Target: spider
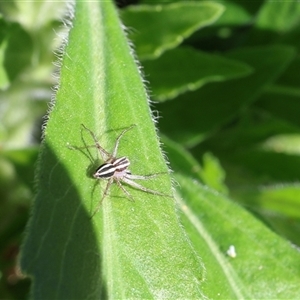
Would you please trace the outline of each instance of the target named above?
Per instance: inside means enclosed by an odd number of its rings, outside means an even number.
[[[111,154],[104,149],[99,143],[96,138],[95,134],[89,129],[85,125],[81,124],[83,128],[89,132],[93,139],[95,144],[90,147],[96,147],[99,151],[104,161],[104,163],[97,168],[93,175],[94,179],[103,179],[108,180],[103,195],[91,217],[92,217],[99,211],[101,204],[107,195],[110,187],[114,181],[119,187],[130,199],[134,201],[133,197],[130,194],[124,187],[121,183],[122,182],[136,189],[140,190],[144,192],[149,193],[156,195],[163,196],[172,197],[172,196],[147,188],[132,180],[146,180],[157,176],[163,174],[169,174],[166,172],[157,173],[149,175],[133,175],[128,168],[130,164],[130,162],[128,158],[124,156],[118,158],[117,153],[120,141],[123,135],[137,125],[134,124],[123,130],[119,136],[117,137],[113,151]]]

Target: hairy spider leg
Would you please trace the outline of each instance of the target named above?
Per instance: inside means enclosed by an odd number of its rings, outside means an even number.
[[[83,124],[81,124],[82,127],[89,132],[92,137],[94,141],[95,145],[89,146],[86,147],[96,147],[99,151],[103,160],[106,161],[112,158],[112,155],[109,153],[102,147],[101,146],[98,141],[94,133]],[[106,157],[105,159],[103,156],[104,154]]]
[[[111,158],[116,158],[118,148],[120,140],[124,134],[130,130],[137,125],[134,124],[124,130],[122,132],[118,137],[115,144],[113,152],[111,155]]]
[[[98,212],[100,208],[103,201],[108,194],[108,192],[110,185],[114,182],[112,181],[114,180],[112,176],[108,181],[105,189],[101,199],[98,203],[96,208],[92,215],[89,217],[91,218]]]
[[[160,173],[156,173],[148,175],[134,175],[130,173],[127,173],[126,177],[130,179],[137,180],[146,180],[150,178],[154,178],[160,175],[169,174],[168,172],[158,172]]]
[[[120,180],[122,181],[129,185],[135,188],[143,191],[146,192],[156,195],[164,196],[169,197],[173,197],[170,195],[166,194],[155,191],[147,188],[135,182],[127,177],[124,177]],[[143,179],[145,179],[144,177]]]
[[[119,188],[121,188],[122,191],[128,196],[130,200],[134,202],[134,199],[131,195],[124,187],[121,183],[122,182],[119,182],[123,180],[119,180],[115,179],[115,181],[117,184]]]

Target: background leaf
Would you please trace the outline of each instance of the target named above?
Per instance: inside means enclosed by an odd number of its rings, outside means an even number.
[[[132,39],[135,45],[137,54],[140,59],[149,59],[159,57],[164,51],[175,47],[182,42],[183,39],[189,36],[195,31],[216,21],[224,10],[222,5],[215,3],[180,2],[167,5],[145,5],[133,6],[125,10],[122,14],[122,19],[127,27],[135,29],[129,33],[129,38]]]
[[[230,53],[227,57],[234,58],[250,65],[255,71],[250,75],[244,78],[232,80],[228,82],[214,83],[205,86],[201,89],[186,95],[180,96],[172,103],[166,102],[158,106],[164,117],[160,123],[163,132],[167,134],[175,140],[190,146],[194,145],[202,140],[214,130],[222,124],[231,120],[243,109],[256,99],[267,85],[269,85],[287,65],[294,56],[294,49],[281,46],[271,46],[273,47],[240,49]],[[181,116],[188,116],[189,122]]]
[[[243,77],[251,73],[252,69],[247,65],[239,62],[214,55],[209,55],[203,52],[197,51],[187,47],[181,47],[167,52],[154,61],[143,61],[144,72],[148,80],[150,81],[153,95],[156,100],[164,100],[176,97],[180,94],[189,91],[197,90],[205,84],[209,82],[230,80],[228,79]]]

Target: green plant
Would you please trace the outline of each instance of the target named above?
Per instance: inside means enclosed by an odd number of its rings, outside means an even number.
[[[128,188],[135,201],[131,203],[114,184],[99,211],[91,220],[91,215],[102,195],[106,183],[93,180],[90,175],[101,162],[95,148],[75,149],[94,144],[88,133],[81,130],[83,124],[92,129],[105,149],[112,149],[115,139],[122,129],[133,124],[138,125],[125,135],[120,142],[120,154],[130,158],[132,174],[149,174],[168,170],[159,146],[142,77],[127,42],[115,8],[111,2],[77,1],[75,5],[71,28],[61,61],[59,85],[44,133],[37,175],[37,193],[21,259],[22,270],[33,277],[34,283],[31,290],[33,298],[170,298],[267,298],[297,298],[299,291],[299,252],[288,240],[299,246],[299,202],[298,168],[299,122],[297,116],[298,78],[297,74],[300,9],[297,3],[264,1],[256,2],[224,1],[220,4],[213,1],[143,3],[123,9],[119,15],[128,29],[128,37],[132,40],[150,87],[155,109],[163,116],[158,122],[165,151],[174,171],[176,208],[174,200]],[[13,6],[2,4],[3,15],[12,17],[3,19],[1,87],[7,87],[6,98],[19,99],[24,91],[36,91],[35,78],[43,63],[51,60],[51,55],[40,55],[37,64],[33,65],[33,58],[44,51],[45,33],[56,18],[55,13],[38,28],[35,21],[46,4],[32,6],[32,19],[13,18]],[[13,198],[27,202],[33,190],[27,175],[32,173],[32,162],[36,157],[36,149],[15,151],[17,140],[20,146],[26,146],[26,136],[43,109],[35,104],[28,119],[24,130],[9,118],[3,119],[2,142],[3,183],[17,181],[18,190],[8,192],[2,206],[12,213],[16,207],[8,208]],[[12,33],[17,30],[24,39],[33,42],[23,52],[21,69],[13,69],[12,56],[6,49],[13,49]],[[171,177],[164,175],[142,183],[149,188],[171,195]],[[50,83],[42,79],[40,85],[46,90]],[[10,233],[7,228],[1,236],[3,242]],[[3,288],[3,294],[18,298]],[[18,111],[9,106],[14,115]],[[20,229],[15,236],[19,239]]]

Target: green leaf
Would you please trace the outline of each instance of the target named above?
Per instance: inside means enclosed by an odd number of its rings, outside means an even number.
[[[297,55],[285,71],[278,80],[277,80],[275,85],[278,86],[282,86],[292,88],[296,90],[299,90],[297,92],[298,96],[300,92],[299,92],[300,79],[298,75],[298,73],[300,66],[300,57],[298,56]],[[272,87],[273,86],[269,87],[272,88]]]
[[[4,65],[7,71],[10,80],[15,79],[20,72],[30,65],[32,56],[33,48],[33,43],[31,38],[27,32],[17,23],[14,23],[9,26],[7,34],[7,45],[5,49],[5,56]]]
[[[180,185],[178,201],[182,210],[182,221],[196,250],[203,258],[207,271],[205,286],[206,295],[212,299],[297,299],[299,292],[299,286],[300,272],[298,267],[300,256],[300,252],[268,229],[245,210],[233,203],[223,196],[201,185],[187,177],[176,173],[175,178]],[[230,246],[234,246],[235,251],[229,252]]]
[[[250,107],[245,114],[241,114],[234,126],[224,127],[205,141],[206,142],[200,144],[194,152],[199,152],[212,151],[221,157],[232,156],[233,151],[242,150],[247,150],[250,148],[255,148],[263,146],[264,149],[271,149],[271,147],[267,147],[268,141],[274,136],[275,140],[277,135],[282,136],[292,136],[299,134],[299,128],[279,119],[275,118],[271,115],[256,109],[256,107]],[[286,148],[290,148],[290,146],[286,144]],[[273,151],[277,146],[275,143]],[[281,149],[284,147],[281,144]],[[293,152],[294,154],[296,149],[295,148]],[[294,147],[297,147],[296,143]]]
[[[300,245],[300,239],[299,235],[300,225],[300,218],[296,217],[286,216],[280,213],[277,213],[271,210],[264,210],[259,212],[259,215],[264,222],[271,228],[276,232],[282,236],[290,241],[290,242],[299,247]]]
[[[7,43],[3,42],[2,42],[0,46],[0,89],[5,89],[9,86],[10,82],[6,71],[4,67],[5,47],[6,48]]]
[[[160,122],[160,126],[163,132],[176,141],[191,146],[196,144],[204,139],[222,125],[231,120],[242,110],[253,102],[261,94],[265,87],[275,80],[285,69],[295,55],[294,48],[283,46],[270,46],[266,47],[246,48],[233,51],[225,56],[240,61],[249,65],[255,70],[251,75],[244,78],[223,82],[211,83],[196,91],[181,95],[171,102],[166,102],[158,105],[163,117]],[[188,116],[188,122],[181,116]]]
[[[232,194],[235,200],[239,202],[253,211],[275,231],[293,243],[299,246],[300,244],[299,230],[300,226],[300,188],[297,182],[291,184],[291,183],[263,186],[251,186],[248,181],[248,186],[241,187],[237,186],[232,190]]]
[[[300,219],[300,185],[296,183],[292,185],[290,184],[283,184],[275,186],[271,186],[261,187],[255,189],[251,189],[235,190],[235,196],[239,198],[241,203],[242,203],[253,208],[264,210],[274,211],[285,215],[291,217]]]
[[[293,247],[266,228],[264,224],[258,221],[243,209],[230,201],[226,198],[205,186],[200,185],[195,178],[202,176],[202,171],[195,160],[187,159],[187,154],[182,150],[176,152],[176,143],[168,143],[166,149],[172,167],[176,170],[175,179],[178,183],[179,203],[182,210],[181,218],[185,228],[189,235],[197,252],[201,254],[207,270],[206,279],[204,284],[206,295],[212,299],[220,298],[225,299],[266,299],[283,299],[287,295],[292,299],[297,298],[298,288],[296,282],[299,281],[300,273],[297,266],[300,257],[298,252]],[[289,203],[297,210],[297,199],[293,200],[293,193],[290,193]],[[229,256],[227,252],[232,244],[235,248],[236,257]],[[283,191],[278,193],[278,203],[275,199],[274,205],[278,205],[279,210],[281,206],[280,195],[283,196]],[[295,235],[298,222],[289,236]],[[248,206],[250,203],[252,193],[245,199],[249,199]],[[281,223],[281,230],[288,229]],[[284,263],[277,258],[284,257]],[[273,227],[277,229],[279,225],[275,223]],[[184,170],[184,175],[180,172],[180,168]],[[271,205],[272,201],[264,203]],[[276,191],[272,196],[276,197]],[[267,221],[273,221],[269,217]],[[272,285],[268,284],[271,279]],[[296,185],[293,191],[296,192]]]
[[[259,145],[255,147],[246,149],[237,154],[238,159],[244,156],[249,157],[250,161],[257,158],[257,161],[249,168],[261,172],[265,175],[278,180],[289,181],[298,181],[298,167],[300,162],[299,159],[300,136],[298,131],[298,133],[293,133],[278,135],[274,134]],[[260,166],[259,164],[264,158],[266,162],[270,162],[270,166]]]
[[[1,151],[1,156],[4,157],[13,163],[15,169],[19,179],[20,179],[29,186],[33,191],[34,174],[32,166],[36,163],[37,159],[38,152],[38,148],[36,147],[32,147],[30,148],[14,150],[7,150]]]
[[[300,155],[294,155],[267,150],[252,147],[252,148],[237,151],[227,154],[226,158],[231,162],[238,165],[243,165],[243,167],[251,171],[255,176],[259,176],[261,179],[264,178],[269,181],[272,180],[276,182],[286,182],[291,181],[293,182],[298,181],[299,177],[300,159]]]
[[[298,87],[297,89],[288,87],[280,86],[272,86],[261,96],[259,100],[256,104],[257,107],[271,114],[275,117],[285,121],[293,125],[300,126],[299,116],[298,112],[300,108],[299,98],[300,94],[300,90]]]
[[[56,1],[52,1],[50,2],[45,0],[35,1],[13,1],[4,1],[0,3],[0,10],[8,19],[18,23],[23,27],[30,32],[34,34],[54,19],[59,20],[64,12],[66,4],[65,1],[58,2]]]
[[[261,5],[260,1],[256,1],[254,2],[234,0],[235,1],[222,1],[222,5],[225,5],[226,9],[226,13],[228,9],[231,10],[231,7],[236,7],[240,6],[239,10],[238,7],[235,11],[240,13],[242,15],[236,15],[235,18],[238,19],[243,16],[243,14],[242,10],[246,10],[250,13],[256,13],[258,9]],[[152,0],[151,2],[148,0],[141,0],[138,2],[148,4],[153,4],[153,5],[165,3],[166,4],[170,4],[170,2],[175,3],[182,2],[186,2],[186,0]],[[198,0],[197,2],[199,3],[204,2],[209,2],[206,0]]]
[[[242,77],[250,74],[252,70],[248,65],[233,60],[199,51],[196,51],[191,48],[185,47],[181,47],[165,53],[156,60],[143,62],[144,72],[151,85],[151,90],[155,98],[160,101],[173,98],[184,92],[196,90],[208,82],[217,81],[224,81],[229,79]]]
[[[222,194],[226,194],[228,193],[228,189],[224,183],[226,174],[222,167],[221,166],[219,160],[214,156],[210,153],[208,152],[203,155],[203,174],[204,180],[207,184],[209,186],[215,190],[224,193]]]
[[[111,2],[99,2],[76,1],[75,16],[62,62],[59,89],[45,130],[38,171],[38,190],[21,259],[22,269],[33,278],[32,298],[66,299],[135,298],[204,298],[200,284],[203,277],[202,262],[194,252],[178,221],[173,198],[151,194],[123,185],[136,201],[129,201],[128,197],[116,184],[112,185],[97,214],[91,217],[103,194],[106,182],[96,182],[89,176],[102,162],[97,149],[84,147],[95,144],[90,135],[80,124],[84,124],[94,132],[102,147],[111,152],[118,135],[132,124],[137,125],[123,136],[117,156],[127,156],[131,161],[132,174],[150,174],[168,171],[160,149],[149,107],[147,95],[137,65],[134,61],[115,9]],[[162,174],[156,178],[142,182],[144,186],[171,196],[171,181],[168,174]],[[75,147],[83,147],[80,151]]]
[[[122,18],[126,26],[134,29],[129,32],[129,37],[134,43],[138,55],[140,59],[152,59],[159,56],[168,49],[174,48],[194,32],[199,29],[215,22],[223,12],[224,8],[221,4],[210,2],[203,3],[191,2],[180,2],[167,5],[146,5],[130,6],[122,12]]]
[[[300,16],[299,18],[300,8],[299,3],[295,1],[276,1],[268,0],[263,3],[256,17],[254,25],[251,29],[247,42],[252,45],[263,44],[287,44],[295,46],[299,49],[299,32]]]
[[[262,145],[263,149],[270,150],[274,150],[272,151],[290,154],[300,154],[300,137],[299,133],[295,134],[281,134],[275,135],[266,140]]]
[[[176,172],[180,172],[186,175],[195,177],[202,182],[205,180],[202,177],[202,168],[196,159],[187,151],[179,144],[173,141],[167,137],[163,135],[162,140],[164,144],[164,148],[171,163],[171,168]]]
[[[249,11],[249,10],[242,6],[244,5],[239,2],[237,3],[226,1],[226,3],[221,3],[225,6],[225,10],[221,17],[219,18],[213,26],[227,26],[225,27],[232,26],[239,26],[244,25],[252,21],[252,16]]]
[[[45,102],[45,98],[49,99],[51,95],[50,91],[35,84],[23,83],[19,82],[16,84],[12,84],[9,89],[0,93],[0,117],[1,121],[0,134],[0,142],[3,143],[3,148],[9,149],[23,148],[34,142],[33,138],[36,133],[31,132],[36,124],[37,120],[41,123],[40,119],[47,107],[47,103]]]
[[[298,2],[292,1],[284,1],[276,2],[278,1],[267,0],[264,4],[260,10],[257,19],[256,23],[256,27],[260,29],[268,30],[279,33],[283,33],[290,30],[295,26],[299,26],[300,22],[300,16],[299,18],[300,10],[300,6]]]
[[[224,182],[225,177],[225,173],[219,163],[218,159],[211,154],[207,152],[203,157],[203,168],[197,161],[190,153],[177,143],[163,136],[164,148],[170,160],[172,171],[179,172],[188,176],[195,178],[201,182],[214,189],[218,191],[223,193],[227,193],[227,188]]]
[[[274,117],[279,118],[284,121],[299,127],[300,124],[299,119],[297,112],[300,109],[298,100],[300,96],[300,79],[298,75],[300,66],[300,59],[297,55],[276,83],[268,87],[259,99],[255,105],[257,108],[262,109],[270,114]]]
[[[248,27],[250,23],[252,23],[254,18],[250,11],[253,10],[242,6],[245,4],[240,2],[236,3],[226,1],[225,3],[223,0],[222,4],[225,8],[224,13],[214,23],[209,26],[202,29],[196,32],[187,42],[189,44],[194,42],[196,45],[202,49],[217,49],[217,51],[224,51],[224,49],[231,49],[233,45],[232,44],[239,40],[238,35],[243,35],[246,33],[240,28],[244,27]],[[217,41],[217,46],[213,43]]]

